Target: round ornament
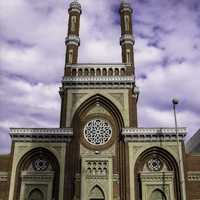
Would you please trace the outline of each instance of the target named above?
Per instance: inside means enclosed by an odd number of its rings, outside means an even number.
[[[151,159],[147,161],[147,165],[150,170],[153,171],[160,171],[162,168],[162,163],[160,159],[156,158],[151,158]]]
[[[87,122],[87,123],[84,128],[84,137],[88,143],[92,144],[93,145],[103,145],[107,143],[111,138],[112,134],[112,129],[110,124],[107,120],[103,119],[94,119]]]
[[[33,168],[37,171],[43,171],[47,170],[49,164],[47,160],[38,158],[39,159],[34,160],[32,164],[33,164]]]

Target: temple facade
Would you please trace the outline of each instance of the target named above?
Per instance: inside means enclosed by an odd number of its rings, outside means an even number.
[[[186,129],[181,127],[138,128],[137,115],[138,87],[136,86],[134,56],[134,40],[132,26],[132,20],[133,8],[125,1],[119,2],[119,14],[121,22],[121,35],[120,39],[122,63],[78,63],[78,53],[80,42],[79,32],[82,9],[79,1],[72,1],[69,6],[68,13],[69,13],[68,32],[65,40],[66,50],[64,73],[59,92],[61,101],[60,128],[10,128],[10,134],[12,141],[11,154],[0,156],[0,200],[130,200],[200,200],[200,152],[185,153],[184,139],[187,133]]]

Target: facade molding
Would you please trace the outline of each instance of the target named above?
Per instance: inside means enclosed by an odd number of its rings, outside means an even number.
[[[189,171],[187,174],[188,181],[196,181],[200,182],[200,171]]]
[[[53,179],[54,173],[53,171],[47,171],[43,172],[42,170],[42,172],[30,171],[22,171],[21,176],[21,177],[23,181],[27,180],[31,181],[30,180],[40,179],[38,180],[49,180]]]
[[[82,11],[81,8],[81,4],[79,2],[75,1],[74,1],[70,3],[70,6],[68,10],[69,13],[74,12],[78,12],[80,15]]]
[[[70,141],[72,136],[73,136],[73,132],[72,128],[10,128],[10,135],[13,141],[18,142],[22,142],[20,141],[27,142],[68,142]]]
[[[123,34],[120,38],[120,45],[129,44],[134,45],[135,41],[132,35],[130,34]]]
[[[169,182],[173,181],[173,176],[174,178],[173,172],[142,172],[140,175],[142,181],[149,182],[151,183],[156,181],[157,182],[161,182],[166,181],[164,182]]]
[[[121,4],[119,12],[121,13],[126,12],[128,12],[133,13],[133,9],[131,8],[129,3],[124,2],[122,3]]]
[[[68,45],[72,44],[78,46],[80,45],[80,38],[78,36],[74,35],[69,35],[69,36],[65,38],[65,44]]]
[[[76,64],[67,64],[66,67],[77,68],[122,68],[131,67],[131,64],[119,63],[80,63]]]
[[[144,141],[161,141],[159,140],[168,141],[177,141],[177,137],[175,128],[124,128],[122,131],[122,135],[124,136],[124,140],[128,142],[131,141],[131,142]],[[186,135],[186,128],[178,128],[177,130],[178,132],[179,140],[182,141],[183,141]]]
[[[8,172],[0,172],[0,183],[3,182],[7,182],[8,180]]]
[[[65,76],[62,81],[63,84],[66,85],[79,85],[86,84],[87,89],[89,85],[95,86],[93,85],[98,84],[102,84],[97,86],[100,87],[102,87],[103,84],[109,84],[113,86],[117,85],[118,87],[118,88],[123,85],[134,85],[135,81],[134,76],[127,76],[121,77],[123,76],[96,76],[92,77],[92,76],[71,77]]]

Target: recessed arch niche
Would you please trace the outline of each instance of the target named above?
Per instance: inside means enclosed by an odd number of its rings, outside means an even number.
[[[28,200],[44,200],[44,196],[42,192],[42,191],[37,188],[34,189],[29,193]]]
[[[167,200],[166,196],[163,191],[159,189],[155,189],[152,193],[149,200]]]
[[[27,152],[20,160],[17,165],[16,176],[15,181],[14,200],[18,200],[20,197],[20,192],[22,185],[23,182],[21,176],[22,178],[22,174],[30,173],[30,172],[34,171],[34,167],[32,168],[30,168],[30,167],[34,161],[38,159],[45,160],[49,162],[49,166],[51,166],[51,171],[54,176],[52,184],[52,198],[55,198],[53,199],[58,200],[59,196],[59,186],[60,172],[60,168],[59,163],[55,155],[47,149],[42,147],[37,147],[39,148],[35,148]],[[38,194],[39,196],[39,190],[42,192],[39,188],[35,188],[37,189],[32,191],[34,192],[35,191],[34,195]],[[42,170],[39,172],[42,176],[42,173],[46,173],[46,168],[43,172]],[[32,176],[33,180],[34,178],[34,173]],[[39,173],[36,170],[35,174]]]
[[[141,199],[143,195],[142,194],[142,173],[144,178],[150,174],[150,177],[153,177],[153,174],[155,174],[155,178],[159,173],[164,177],[161,177],[164,182],[166,178],[165,175],[168,174],[173,174],[173,180],[172,178],[173,188],[173,194],[175,197],[175,199],[180,200],[181,198],[180,191],[180,182],[178,166],[176,159],[166,150],[162,148],[158,147],[151,147],[142,152],[138,157],[134,168],[135,189],[135,198],[137,199]],[[150,159],[157,159],[161,161],[163,166],[165,166],[165,168],[161,167],[160,170],[157,171],[152,168],[152,170],[145,167]],[[159,193],[159,194],[163,193],[163,191],[159,189],[164,187],[163,183],[162,183],[160,188],[156,188],[159,190],[154,189],[155,193],[156,194],[152,193],[151,195],[155,195]],[[152,199],[149,196],[150,200]],[[157,192],[160,191],[161,193]]]
[[[89,194],[89,198],[87,199],[92,200],[105,200],[105,196],[103,190],[97,185],[95,186],[91,189],[91,190]]]

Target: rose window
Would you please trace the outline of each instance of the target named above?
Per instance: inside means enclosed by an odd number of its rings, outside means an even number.
[[[89,142],[90,144],[101,145],[102,145],[108,142],[110,139],[112,135],[112,129],[109,122],[107,120],[101,119],[93,119],[86,124],[84,128],[84,137],[88,143]]]
[[[148,160],[147,164],[148,168],[152,171],[160,171],[162,167],[162,163],[160,159],[156,158],[150,158],[152,159]]]
[[[48,167],[49,164],[47,160],[41,159],[40,158],[35,160],[34,160],[32,164],[33,164],[34,169],[37,171],[45,171]]]

